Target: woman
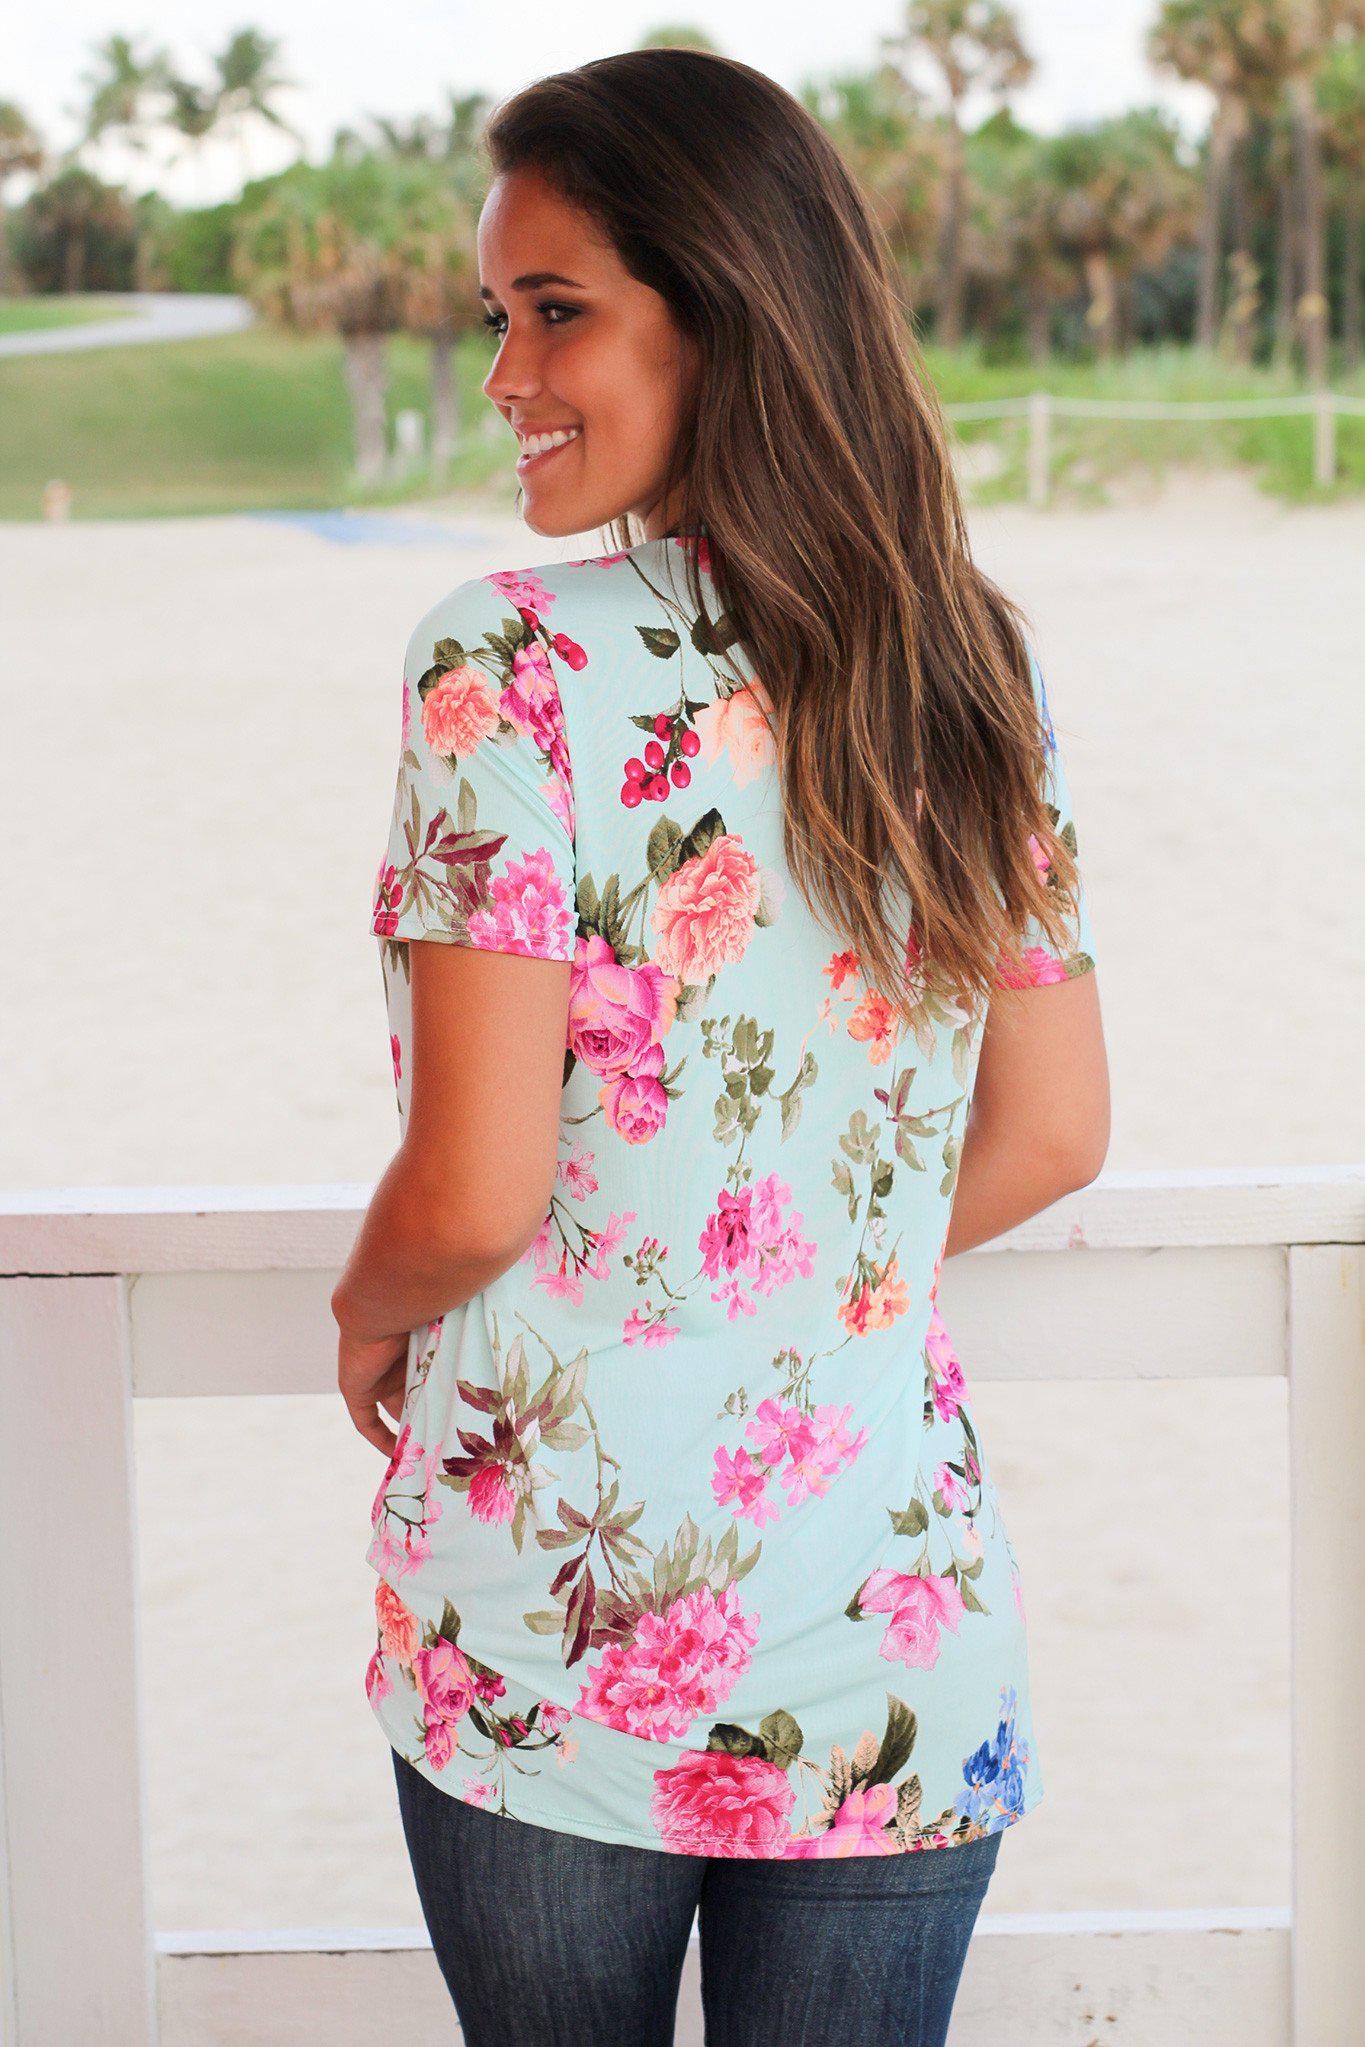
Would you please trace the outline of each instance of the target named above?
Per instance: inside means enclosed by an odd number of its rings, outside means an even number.
[[[1015,1559],[935,1293],[942,1263],[1093,1179],[1108,1146],[1107,1074],[1069,798],[1037,666],[1009,601],[972,565],[940,424],[869,209],[816,121],[763,74],[711,54],[635,51],[539,81],[496,111],[477,263],[495,353],[484,391],[518,435],[527,525],[546,538],[611,529],[609,553],[466,581],[419,621],[407,648],[398,793],[375,893],[402,1133],[335,1294],[341,1389],[358,1429],[389,1457],[373,1511],[378,1633],[366,1689],[392,1748],[403,1826],[433,1943],[469,2043],[667,2042],[695,1911],[709,2043],[940,2043],[1001,1835],[1041,1797]]]

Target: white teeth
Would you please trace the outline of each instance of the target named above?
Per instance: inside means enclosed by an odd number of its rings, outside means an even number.
[[[529,454],[537,454],[551,448],[562,446],[577,436],[582,430],[576,428],[565,430],[556,430],[550,433],[522,436],[522,451]]]

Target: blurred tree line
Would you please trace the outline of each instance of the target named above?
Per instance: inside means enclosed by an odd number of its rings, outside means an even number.
[[[868,67],[804,85],[798,94],[858,175],[890,240],[922,337],[950,348],[970,336],[991,359],[1043,361],[1052,353],[1103,358],[1144,342],[1187,341],[1239,361],[1296,364],[1310,383],[1324,383],[1333,357],[1348,375],[1360,365],[1362,200],[1365,183],[1365,0],[1160,0],[1146,43],[1156,68],[1207,88],[1212,106],[1206,134],[1191,148],[1166,112],[1147,106],[1038,135],[1017,119],[1012,104],[1035,70],[1016,12],[1002,0],[910,0]],[[481,321],[474,230],[489,174],[479,141],[491,99],[450,93],[442,113],[336,130],[325,161],[309,162],[279,103],[288,88],[279,43],[253,28],[231,35],[205,83],[183,78],[167,53],[115,34],[92,48],[77,144],[54,155],[17,103],[0,101],[0,292],[244,291],[274,323],[341,336],[363,475],[383,467],[387,337],[403,331],[431,343],[434,456],[439,464],[454,449],[460,426],[452,350]],[[83,159],[110,137],[141,153],[170,140],[179,159],[226,139],[240,152],[243,184],[237,199],[194,209],[102,182]],[[252,176],[249,144],[264,122],[298,143],[298,159],[271,176]],[[662,28],[646,42],[714,48],[700,32]],[[7,196],[21,178],[32,189],[14,206]],[[990,110],[969,126],[966,105]]]

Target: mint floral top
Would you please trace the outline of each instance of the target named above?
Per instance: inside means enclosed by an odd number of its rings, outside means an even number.
[[[961,1365],[934,1302],[984,1016],[926,1000],[907,1033],[853,951],[815,921],[783,863],[779,782],[760,676],[740,684],[726,664],[705,532],[652,540],[619,553],[466,581],[427,611],[406,649],[397,794],[374,897],[401,1129],[412,1071],[408,940],[426,939],[571,963],[557,1185],[535,1243],[482,1293],[411,1336],[400,1437],[371,1509],[377,1632],[365,1689],[387,1740],[437,1787],[509,1819],[665,1852],[769,1858],[891,1854],[957,1845],[1011,1825],[1040,1800],[1019,1575]],[[1029,981],[1050,983],[1093,967],[1085,895],[1063,956],[1030,934]],[[1050,802],[1074,852],[1069,796],[1036,661],[1029,657],[1049,745]],[[701,577],[702,611],[688,599],[687,555]]]

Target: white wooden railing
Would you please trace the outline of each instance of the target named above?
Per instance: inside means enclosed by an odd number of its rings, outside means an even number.
[[[139,1395],[336,1394],[330,1291],[355,1235],[369,1190],[310,1186],[255,1189],[70,1189],[0,1196],[0,1993],[5,2047],[260,2047],[263,2042],[369,2043],[399,2009],[412,2047],[454,2037],[450,2004],[425,1940],[409,1932],[159,1935],[150,1922],[141,1724],[131,1403]],[[1365,1169],[1107,1175],[1019,1229],[944,1267],[944,1315],[976,1378],[1288,1375],[1291,1485],[1293,1878],[1284,1909],[981,1915],[954,2016],[953,2047],[1192,2047],[1351,2047],[1365,2038],[1365,1948],[1360,1918],[1364,1817],[1365,1403],[1360,1311]],[[678,2043],[700,2041],[694,1934],[679,2019]]]
[[[1338,479],[1337,417],[1365,417],[1365,398],[1316,389],[1306,392],[1220,400],[1119,399],[1058,395],[1040,389],[1018,397],[947,403],[941,409],[951,423],[1022,417],[1026,420],[1027,442],[1026,467],[1028,503],[1041,508],[1050,500],[1053,423],[1058,419],[1144,420],[1183,423],[1306,416],[1312,428],[1312,481],[1319,490],[1329,488]]]

